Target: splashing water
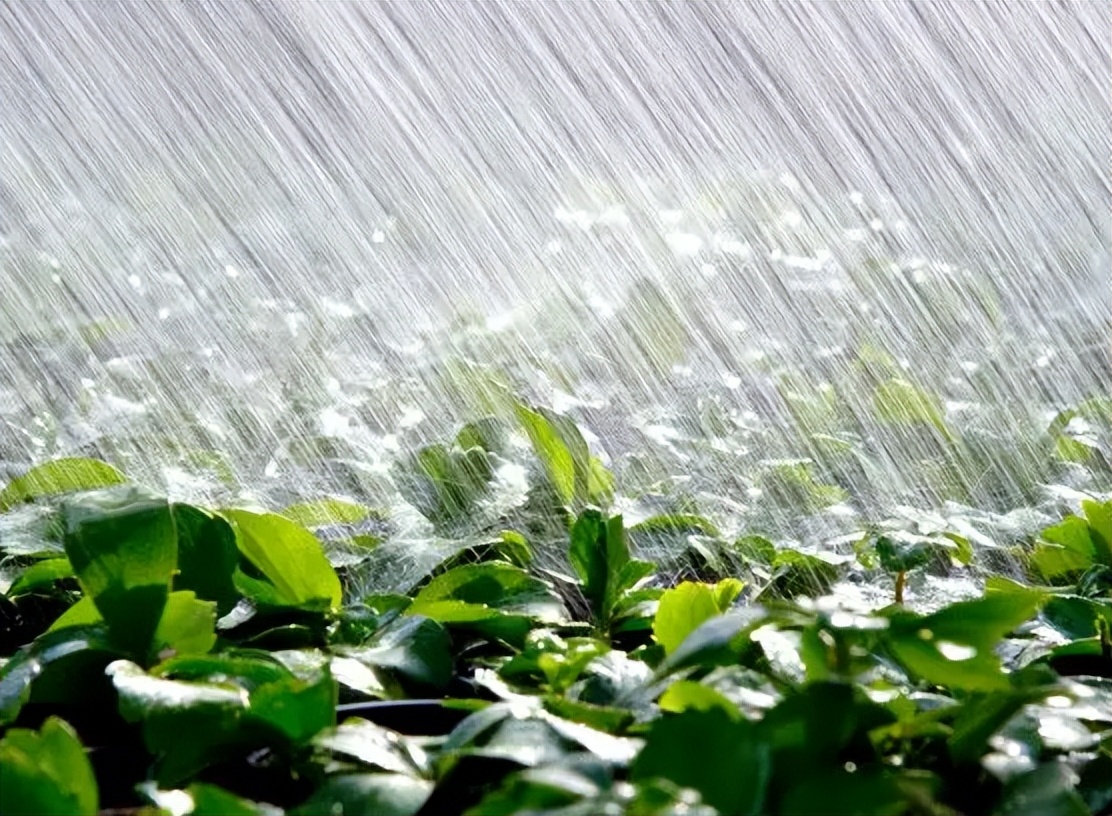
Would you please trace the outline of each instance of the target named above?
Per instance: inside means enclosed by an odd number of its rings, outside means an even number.
[[[996,534],[1071,489],[1106,490],[1110,412],[1107,406],[1109,328],[1112,16],[1101,2],[1002,4],[954,3],[118,3],[9,2],[0,8],[0,480],[55,456],[100,456],[178,496],[283,505],[334,494],[389,510],[405,565],[417,567],[417,539],[435,560],[434,532],[396,480],[398,460],[485,414],[506,415],[511,392],[572,415],[616,473],[630,517],[657,503],[714,513],[730,531],[761,529],[826,548],[865,516],[911,505],[990,519]],[[499,470],[488,523],[522,505],[527,478],[510,447]]]

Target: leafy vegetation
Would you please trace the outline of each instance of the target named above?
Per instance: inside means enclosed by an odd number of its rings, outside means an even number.
[[[777,181],[771,196],[723,178],[713,201],[635,211],[607,192],[570,205],[545,258],[557,287],[527,292],[528,305],[505,317],[495,304],[413,331],[388,330],[407,316],[321,267],[278,294],[265,267],[228,249],[236,264],[211,276],[211,243],[180,264],[204,281],[205,301],[192,301],[139,252],[125,320],[97,313],[100,281],[79,273],[90,235],[56,258],[18,241],[0,242],[0,276],[26,295],[0,304],[0,351],[15,379],[0,384],[0,785],[0,812],[36,814],[564,814],[849,814],[925,816],[1103,813],[1112,808],[1112,410],[1100,392],[1108,377],[1106,330],[1086,307],[1051,316],[1043,293],[1005,291],[1003,275],[922,260],[883,202],[811,205]],[[598,249],[623,240],[623,220],[637,223],[636,259],[651,253],[652,279],[615,269],[614,292],[566,291]],[[382,252],[413,226],[382,229]],[[416,240],[390,265],[408,268]]]
[[[999,546],[969,521],[910,511],[842,536],[821,552],[749,532],[731,539],[709,518],[674,507],[631,523],[617,510],[614,478],[570,418],[519,404],[516,430],[494,421],[467,426],[447,445],[425,446],[402,469],[413,504],[435,528],[454,535],[483,513],[513,439],[527,444],[528,498],[518,510],[493,517],[483,538],[461,538],[403,592],[377,586],[334,546],[360,525],[392,523],[381,512],[335,497],[290,504],[282,514],[238,507],[204,507],[158,497],[97,460],[53,460],[18,477],[5,489],[7,520],[23,521],[23,535],[1,542],[11,580],[2,599],[4,663],[0,669],[0,810],[14,814],[95,813],[99,809],[178,814],[638,814],[1085,814],[1112,806],[1112,501],[1094,495],[1017,542]],[[797,462],[770,465],[761,483],[809,513],[844,499]],[[964,600],[916,606],[913,587],[941,569],[984,577],[982,591]],[[903,385],[888,383],[889,419],[922,423],[950,445],[931,404]],[[832,589],[852,578],[884,582],[886,599],[871,603]],[[998,575],[999,550],[1010,558],[1011,576]]]

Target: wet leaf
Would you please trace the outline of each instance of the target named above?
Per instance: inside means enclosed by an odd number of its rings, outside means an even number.
[[[168,503],[130,485],[92,492],[62,504],[66,552],[84,592],[93,602],[108,627],[110,637],[124,649],[138,656],[146,656],[169,594],[172,576],[177,564],[178,547],[176,530]]]
[[[690,680],[680,680],[669,686],[659,701],[660,708],[665,711],[679,713],[690,710],[704,712],[719,712],[734,720],[740,716],[737,707],[725,696],[708,685]]]
[[[227,521],[219,515],[186,504],[174,504],[172,510],[178,537],[178,572],[173,581],[174,589],[191,590],[201,599],[216,602],[219,615],[225,615],[234,608],[240,597],[233,579],[239,558],[235,532]]]
[[[444,524],[465,519],[479,500],[487,495],[494,478],[493,464],[487,453],[479,447],[466,450],[440,445],[433,445],[424,448],[400,467],[399,487],[406,499],[424,515],[435,523]]]
[[[294,522],[277,514],[236,509],[220,512],[234,526],[238,549],[268,580],[275,588],[281,601],[292,606],[314,607],[322,604],[333,609],[340,605],[342,593],[340,582],[315,536]]]
[[[878,385],[874,392],[874,409],[878,418],[884,422],[895,425],[925,425],[931,427],[947,440],[953,439],[953,435],[946,423],[940,400],[905,379],[899,378],[892,378]]]
[[[938,785],[923,784],[935,781],[929,778],[918,780],[919,784],[909,792],[897,774],[877,769],[852,772],[840,769],[811,773],[788,790],[781,801],[778,812],[786,816],[810,816],[817,813],[853,814],[857,816],[890,816],[908,812],[914,803],[927,803],[931,801],[931,788]]]
[[[922,616],[896,610],[891,616],[891,625],[882,637],[896,658],[915,675],[938,685],[970,691],[1008,688],[1008,680],[1001,670],[999,658],[994,650],[1000,639],[1033,616],[1040,605],[1040,599],[1027,594],[1012,593],[1008,594],[996,593],[977,600],[952,604],[932,615]]]
[[[310,528],[336,524],[354,524],[364,521],[372,515],[369,509],[359,504],[334,498],[326,498],[313,501],[289,505],[281,513],[303,527]]]
[[[334,726],[336,717],[337,687],[326,665],[314,678],[293,677],[259,685],[250,691],[248,716],[251,721],[263,722],[279,733],[290,747],[300,746],[325,729]]]
[[[328,731],[318,735],[313,741],[316,746],[345,755],[384,772],[397,773],[418,777],[427,769],[429,760],[424,751],[399,733],[364,720],[353,718]]]
[[[549,483],[564,506],[582,506],[588,504],[607,505],[612,497],[614,481],[613,476],[598,458],[591,455],[589,448],[579,429],[571,419],[543,408],[535,409],[520,403],[516,408],[517,418],[524,429],[543,467]]]
[[[451,642],[447,632],[439,623],[421,616],[413,616],[398,619],[380,630],[367,646],[353,649],[344,649],[344,654],[373,668],[389,670],[418,685],[436,689],[444,687],[452,677],[453,663],[450,648]]]
[[[657,668],[655,674],[660,678],[689,667],[697,666],[710,667],[734,661],[745,646],[752,631],[765,623],[763,610],[751,609],[744,612],[732,612],[711,618],[698,626]]]
[[[217,786],[204,783],[194,783],[184,790],[158,790],[156,786],[148,786],[144,793],[154,805],[167,812],[179,813],[183,816],[281,816],[281,810],[273,806],[241,798]],[[188,809],[182,810],[185,801],[189,801]]]
[[[81,491],[98,489],[126,483],[127,479],[120,471],[108,464],[95,459],[79,458],[63,458],[50,461],[31,469],[25,474],[12,480],[0,493],[0,513],[6,512],[16,505],[46,497]]]
[[[56,581],[74,576],[73,568],[68,559],[64,558],[50,558],[35,563],[23,570],[8,590],[7,595],[13,598],[20,595],[51,587]]]
[[[714,586],[703,583],[685,582],[662,593],[653,623],[653,635],[664,648],[667,655],[673,653],[692,631],[708,619],[726,611],[742,589],[742,583],[735,579],[727,579]]]
[[[663,716],[652,724],[644,747],[633,763],[631,774],[634,780],[665,778],[678,785],[699,790],[703,800],[723,813],[754,816],[762,812],[771,772],[771,757],[769,746],[762,741],[756,728],[748,722],[723,716],[718,712],[687,710],[680,714]]]
[[[623,593],[631,589],[654,569],[649,563],[632,560],[621,515],[607,518],[598,510],[588,509],[578,517],[572,529],[569,554],[572,565],[580,579],[583,592],[591,608],[593,618],[600,626],[608,626],[614,607]]]
[[[290,816],[316,816],[323,813],[332,816],[413,816],[420,811],[432,792],[433,783],[401,774],[338,774],[327,777],[325,781],[305,803],[290,811]]]
[[[407,612],[411,614],[423,614],[424,606],[445,601],[458,601],[532,615],[542,619],[559,619],[563,610],[562,605],[552,593],[548,585],[517,566],[498,561],[457,567],[434,578],[418,592]]]
[[[0,813],[27,816],[85,816],[98,813],[98,788],[92,767],[74,730],[62,720],[52,717],[45,722],[40,730],[11,729],[0,740]]]
[[[149,658],[149,662],[156,662],[159,655],[167,653],[175,655],[206,654],[216,643],[215,623],[216,619],[216,605],[210,602],[198,600],[193,592],[182,591],[170,593],[153,637]]]

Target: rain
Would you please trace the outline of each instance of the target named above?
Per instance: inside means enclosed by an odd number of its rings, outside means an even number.
[[[281,508],[330,496],[376,509],[372,522],[331,534],[375,536],[378,549],[332,553],[377,592],[402,588],[456,546],[528,514],[530,476],[524,435],[514,431],[497,456],[491,484],[461,522],[443,523],[405,473],[412,456],[486,417],[512,419],[518,399],[568,415],[619,486],[615,504],[632,523],[661,511],[705,514],[730,537],[761,534],[841,563],[862,526],[885,521],[915,536],[953,529],[987,549],[1037,530],[1082,495],[1106,494],[1112,483],[1110,304],[1112,273],[1112,13],[1100,2],[464,2],[45,2],[0,4],[0,484],[54,457],[101,458],[177,500]],[[28,518],[9,513],[9,543]]]

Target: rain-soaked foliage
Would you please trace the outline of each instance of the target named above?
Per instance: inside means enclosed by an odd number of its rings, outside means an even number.
[[[4,3],[0,21],[0,813],[301,814],[862,814],[922,816],[1102,813],[1112,808],[1112,409],[1110,208],[1112,16],[1099,4],[612,3]]]

